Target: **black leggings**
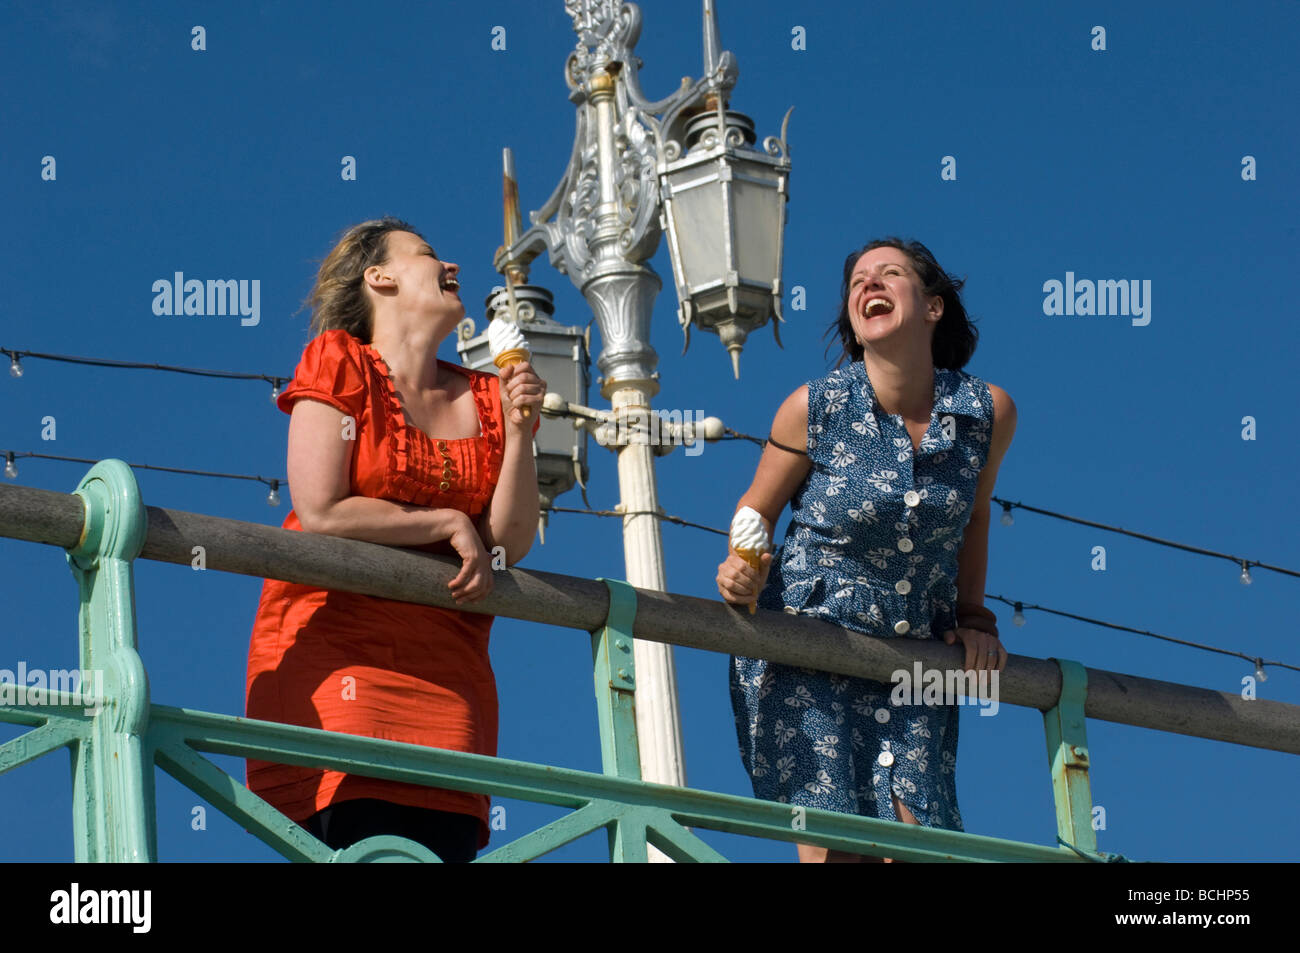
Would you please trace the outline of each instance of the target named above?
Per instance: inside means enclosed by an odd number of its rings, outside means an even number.
[[[335,850],[344,849],[370,836],[387,835],[403,837],[424,845],[447,863],[468,863],[476,857],[480,823],[477,817],[465,814],[425,809],[369,798],[344,801],[330,806],[300,823],[306,830]]]

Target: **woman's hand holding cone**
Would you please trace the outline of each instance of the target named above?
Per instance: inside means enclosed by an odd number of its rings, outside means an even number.
[[[717,581],[719,593],[724,600],[735,605],[748,605],[752,615],[756,610],[756,601],[765,584],[771,568],[772,554],[767,551],[758,556],[757,565],[739,554],[735,549],[731,547],[727,559],[718,566]]]

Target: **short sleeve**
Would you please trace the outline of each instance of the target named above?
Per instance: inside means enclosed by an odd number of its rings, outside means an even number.
[[[348,332],[340,329],[334,329],[322,333],[308,344],[297,367],[293,380],[277,399],[277,408],[289,414],[297,400],[307,398],[318,400],[333,406],[345,415],[360,419],[366,400],[366,376],[363,369],[360,342]]]

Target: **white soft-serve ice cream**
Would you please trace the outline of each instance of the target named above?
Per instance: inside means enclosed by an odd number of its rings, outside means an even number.
[[[527,355],[528,349],[527,342],[516,324],[500,319],[489,321],[488,332],[490,349],[494,360],[498,360],[505,352],[513,350],[523,350]]]
[[[761,564],[761,555],[770,550],[770,542],[767,530],[759,513],[748,506],[739,509],[732,520],[729,539],[732,549],[754,569],[759,569]],[[750,614],[754,614],[757,608],[753,603],[749,607]]]
[[[500,319],[495,319],[489,322],[488,330],[489,346],[495,365],[500,369],[528,360],[530,353],[527,342],[516,324]],[[522,413],[525,418],[530,417],[530,408],[522,407]]]

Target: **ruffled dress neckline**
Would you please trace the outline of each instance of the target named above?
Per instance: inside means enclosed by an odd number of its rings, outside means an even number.
[[[468,379],[471,396],[474,402],[479,425],[479,434],[470,437],[452,438],[435,438],[416,426],[407,422],[404,405],[397,391],[390,367],[377,349],[371,343],[366,343],[362,346],[369,354],[380,372],[385,384],[394,432],[400,434],[409,428],[432,443],[446,444],[488,439],[489,427],[485,426],[484,419],[485,409],[480,389],[476,387],[473,377],[463,368],[441,359],[436,359],[439,365],[463,375]]]

